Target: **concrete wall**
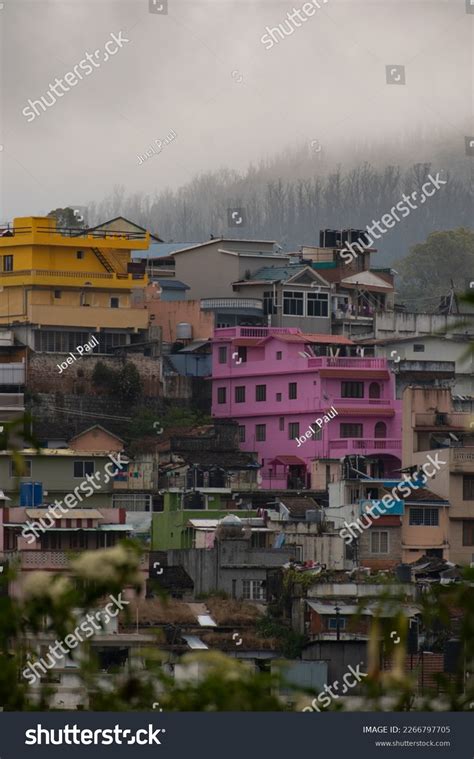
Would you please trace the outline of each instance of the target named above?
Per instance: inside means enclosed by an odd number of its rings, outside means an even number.
[[[194,582],[194,594],[207,593],[220,590],[232,597],[234,588],[233,581],[236,580],[235,591],[235,597],[241,599],[243,594],[243,580],[256,580],[265,581],[267,568],[277,567],[282,565],[288,561],[292,554],[291,549],[261,549],[251,548],[247,540],[225,540],[217,543],[215,548],[209,550],[195,549],[172,550],[168,551],[168,565],[182,565]]]
[[[406,337],[421,335],[428,335],[443,331],[459,322],[460,318],[459,315],[449,315],[418,313],[377,312],[374,317],[374,323],[375,337],[378,339],[397,336]],[[474,320],[471,314],[469,324],[471,333],[474,332]],[[457,328],[456,332],[465,332],[464,328]],[[420,353],[415,356],[420,358]]]
[[[149,315],[154,315],[153,324],[162,327],[163,342],[175,342],[177,339],[176,330],[178,322],[186,322],[192,325],[192,340],[212,338],[214,326],[214,313],[211,311],[202,311],[200,305],[200,300],[188,300],[170,301],[156,300],[154,299],[147,302],[147,307]]]
[[[51,393],[58,391],[64,393],[95,395],[97,391],[92,384],[92,375],[96,364],[100,361],[110,368],[118,371],[124,367],[124,361],[123,357],[95,356],[84,356],[76,361],[60,374],[57,365],[65,360],[65,354],[53,353],[31,353],[28,365],[28,386],[30,391],[36,393],[40,392]],[[138,353],[131,353],[126,356],[127,361],[134,364],[140,375],[143,385],[144,395],[155,396],[160,394],[161,359],[149,357]]]

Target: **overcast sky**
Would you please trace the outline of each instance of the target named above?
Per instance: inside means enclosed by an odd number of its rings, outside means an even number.
[[[388,157],[391,145],[413,132],[420,135],[420,160],[424,160],[423,141],[442,127],[459,138],[460,154],[464,153],[464,136],[473,132],[472,53],[474,14],[466,13],[466,0],[331,0],[291,34],[267,50],[260,40],[267,26],[276,27],[293,8],[301,9],[306,1],[240,0],[168,0],[168,14],[149,13],[149,0],[59,0],[43,1],[5,0],[0,15],[2,47],[2,86],[0,140],[1,199],[0,222],[17,215],[42,214],[55,207],[101,200],[119,182],[130,192],[159,192],[168,186],[176,188],[197,174],[224,166],[240,170],[289,146],[316,141],[331,154],[374,140],[386,143]],[[96,50],[100,50],[100,65],[57,99],[56,103],[30,121],[22,113],[28,102],[46,95],[51,84]],[[139,158],[157,138],[163,140],[173,129],[177,136],[161,153],[139,166]],[[387,85],[386,65],[405,65],[406,85]],[[105,43],[120,32],[129,41],[105,62],[103,57]]]

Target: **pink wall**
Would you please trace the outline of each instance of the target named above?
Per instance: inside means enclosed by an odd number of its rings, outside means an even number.
[[[266,466],[270,460],[279,455],[294,455],[304,460],[309,470],[309,462],[315,458],[339,458],[354,453],[386,457],[386,475],[400,465],[401,449],[401,401],[395,400],[395,378],[389,370],[386,359],[374,358],[345,357],[341,354],[353,352],[352,346],[334,345],[333,352],[339,350],[339,357],[322,356],[309,359],[298,354],[305,351],[304,337],[295,329],[251,328],[238,327],[215,330],[213,342],[213,380],[212,409],[214,417],[233,417],[245,428],[245,441],[240,444],[243,450],[256,451],[261,462]],[[316,417],[320,418],[333,407],[339,414],[322,426],[321,440],[306,439],[300,446],[289,434],[289,424],[299,422],[299,436],[303,436]],[[363,398],[342,398],[341,382],[363,382],[364,394]],[[342,438],[340,424],[363,424],[362,438]],[[265,442],[257,441],[255,427],[259,424],[266,424],[266,438]],[[378,422],[386,423],[386,434],[384,438],[375,437],[375,427]],[[266,385],[266,400],[256,401],[256,385]],[[235,387],[245,387],[245,402],[236,402]],[[247,347],[247,361],[238,362],[240,357],[233,355],[240,347]],[[369,399],[369,387],[373,382],[379,385],[380,395]],[[297,399],[289,399],[289,383],[297,383]],[[218,402],[218,388],[226,388],[225,404]],[[219,347],[227,347],[226,361],[220,364]],[[329,346],[322,346],[322,352],[329,351]]]

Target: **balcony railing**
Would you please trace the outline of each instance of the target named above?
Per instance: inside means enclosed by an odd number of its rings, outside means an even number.
[[[335,398],[331,401],[335,408],[346,406],[365,406],[369,405],[380,406],[384,406],[388,407],[391,406],[392,400],[390,399],[383,399],[361,398]]]
[[[331,450],[365,451],[369,449],[378,450],[401,450],[401,439],[377,438],[352,439],[334,439],[330,441],[330,446]]]
[[[12,394],[4,393],[0,393],[0,408],[5,409],[18,409],[20,410],[24,408],[24,395],[22,394],[10,393]]]
[[[2,226],[0,229],[0,236],[15,237],[26,235],[31,235],[35,233],[51,235],[55,235],[59,237],[77,238],[110,239],[143,240],[147,238],[147,231],[128,231],[106,230],[88,230],[75,227],[71,228],[67,227],[56,228],[35,226],[16,227]]]
[[[6,551],[1,555],[1,559],[8,561],[12,563],[18,561],[21,569],[27,570],[48,569],[68,569],[71,561],[84,551],[80,549],[73,549],[69,552],[57,550],[47,551],[35,550],[13,551]],[[140,569],[148,568],[148,554],[143,554],[140,558]]]
[[[9,272],[0,272],[0,278],[29,277],[46,277],[50,278],[53,277],[79,279],[83,280],[94,279],[108,279],[106,280],[123,279],[134,280],[138,278],[145,279],[147,275],[127,274],[122,274],[118,275],[114,273],[98,272],[94,272],[55,270],[32,269],[28,270],[21,270]]]
[[[387,369],[387,360],[383,358],[335,357],[326,356],[313,358],[308,359],[308,368],[345,368],[357,370],[362,369]]]
[[[438,427],[442,429],[447,427],[464,428],[469,429],[469,425],[472,417],[469,413],[433,413],[419,413],[415,414],[415,427],[425,427],[434,428]]]
[[[248,309],[263,311],[263,301],[255,298],[209,298],[205,299],[201,299],[201,309],[203,310]]]

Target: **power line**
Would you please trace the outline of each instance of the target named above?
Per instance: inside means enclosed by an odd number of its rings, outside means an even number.
[[[53,405],[52,409],[57,411],[61,411],[68,414],[96,418],[103,418],[128,422],[132,421],[132,418],[122,417],[103,414],[80,411],[74,411],[60,407],[54,407]]]

